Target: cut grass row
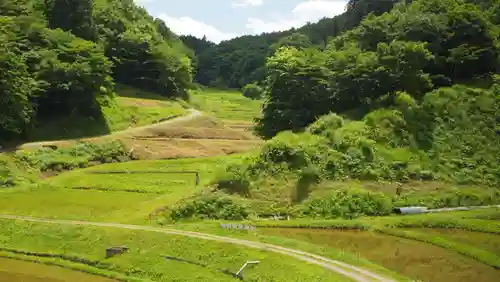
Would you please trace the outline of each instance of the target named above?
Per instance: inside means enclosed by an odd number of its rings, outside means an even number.
[[[151,232],[92,227],[64,226],[6,220],[0,220],[0,226],[2,234],[0,238],[0,247],[41,253],[62,254],[98,262],[98,267],[111,270],[129,276],[157,281],[234,281],[233,277],[220,273],[219,269],[227,269],[235,272],[246,260],[260,260],[260,264],[252,268],[248,268],[244,273],[246,281],[349,281],[349,279],[337,275],[318,266],[302,263],[290,257],[259,250],[249,249],[234,245],[173,235],[159,234]],[[129,251],[122,255],[107,259],[103,256],[105,248],[113,245],[124,245],[129,247]],[[207,265],[207,267],[171,260],[166,260],[163,256],[168,256],[201,263]]]

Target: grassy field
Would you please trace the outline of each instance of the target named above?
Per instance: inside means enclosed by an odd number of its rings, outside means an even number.
[[[215,175],[229,164],[239,162],[263,142],[250,133],[254,118],[259,117],[261,101],[250,100],[235,92],[209,90],[193,93],[191,103],[202,112],[191,112],[192,118],[182,118],[174,123],[165,123],[136,128],[89,141],[118,139],[142,161],[112,163],[70,171],[39,181],[35,184],[0,189],[0,214],[148,225],[171,222],[165,219],[168,210],[180,202],[208,191]],[[168,227],[191,230],[259,241],[295,248],[367,268],[402,281],[410,279],[426,281],[495,281],[500,274],[500,208],[465,212],[411,216],[363,217],[350,220],[322,220],[309,218],[286,221],[255,220],[250,222],[259,226],[256,233],[224,231],[217,221],[184,221],[173,223]],[[47,261],[36,255],[23,258],[85,271],[89,266],[71,260],[75,258],[88,260],[96,269],[87,271],[126,281],[131,277],[152,281],[227,281],[235,279],[217,270],[224,269],[236,270],[246,260],[262,260],[261,264],[247,271],[246,281],[346,281],[322,268],[302,263],[288,257],[226,244],[210,242],[170,235],[102,228],[60,226],[0,220],[0,256],[14,257],[12,250],[61,255],[60,261]],[[152,93],[140,93],[130,88],[120,87],[116,108],[103,109],[109,131],[154,123],[167,115],[186,115],[185,103],[167,100]],[[486,197],[497,195],[494,188],[460,187],[433,181],[410,181],[404,185],[403,194],[406,198],[429,195],[426,201],[435,202],[437,196],[459,190]],[[254,198],[231,197],[254,208],[272,211],[276,202],[289,203],[295,188],[292,183],[277,182],[274,186],[260,187]],[[310,196],[321,198],[336,189],[365,189],[385,194],[392,199],[398,186],[394,183],[348,180],[310,186]],[[110,259],[104,259],[104,249],[111,245],[128,245],[130,253]],[[14,271],[0,270],[0,279],[18,277],[23,262],[4,260]],[[30,264],[37,273],[48,273],[44,281],[57,279],[58,268],[37,269]],[[3,166],[12,174],[20,175],[10,159],[2,155]],[[165,259],[161,256],[171,256],[207,265],[207,267]],[[40,279],[26,271],[24,278],[36,282]],[[194,172],[199,172],[199,182],[196,186]],[[96,281],[109,281],[104,278],[91,276]],[[87,124],[78,129],[85,132]],[[113,272],[124,276],[123,280]],[[46,133],[52,134],[49,127]]]
[[[2,235],[0,239],[0,246],[5,249],[18,250],[26,250],[42,254],[62,254],[69,259],[85,259],[93,265],[99,268],[112,270],[130,276],[157,281],[234,281],[234,278],[218,271],[225,270],[236,272],[243,263],[248,260],[259,260],[261,263],[244,271],[245,281],[350,281],[345,278],[334,274],[317,266],[301,263],[292,258],[264,251],[248,249],[234,245],[188,238],[177,236],[137,231],[127,231],[108,228],[57,226],[46,224],[6,221],[0,220]],[[131,248],[126,254],[107,259],[103,256],[105,248],[113,245],[124,245]],[[164,255],[207,265],[203,267],[193,264],[165,259]]]
[[[236,128],[240,125],[241,128],[251,125],[254,118],[260,117],[261,113],[261,106],[263,101],[259,100],[254,100],[244,97],[241,92],[233,91],[226,91],[210,89],[211,90],[199,91],[193,92],[191,96],[191,103],[202,111],[206,112]]]
[[[172,205],[185,198],[189,197],[202,190],[212,179],[213,175],[227,164],[233,162],[238,162],[242,155],[189,159],[154,161],[140,161],[102,165],[86,169],[67,172],[55,177],[49,178],[36,188],[13,188],[0,190],[0,213],[44,217],[72,219],[105,220],[112,220],[118,222],[143,222],[156,210]],[[136,172],[146,171],[146,173],[120,174],[111,173],[128,171]],[[200,181],[199,185],[195,186],[195,175],[193,171],[198,172]],[[147,171],[160,171],[166,173],[147,173]],[[105,174],[94,174],[96,172]]]

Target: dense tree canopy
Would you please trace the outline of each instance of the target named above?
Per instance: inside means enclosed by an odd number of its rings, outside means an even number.
[[[299,47],[307,47],[314,45],[323,48],[330,37],[338,36],[341,32],[356,27],[367,14],[372,13],[378,15],[391,9],[398,0],[352,0],[345,13],[333,18],[325,18],[316,23],[310,23],[300,28],[280,32],[264,33],[260,35],[244,36],[227,41],[224,41],[217,45],[204,39],[198,39],[191,36],[181,37],[185,44],[191,47],[197,54],[196,82],[206,85],[220,87],[240,88],[245,85],[252,82],[262,83],[266,76],[265,69],[266,59],[280,47],[285,45]]]
[[[104,97],[113,97],[115,81],[153,91],[169,97],[186,97],[192,78],[190,57],[195,56],[162,21],[152,17],[143,9],[136,6],[132,0],[63,0],[1,0],[0,8],[0,141],[19,138],[27,134],[36,123],[48,118],[60,118],[71,115],[81,115],[87,117],[101,115],[100,104]]]
[[[488,76],[498,70],[500,47],[498,39],[498,27],[492,23],[490,13],[473,4],[459,0],[418,0],[408,4],[399,4],[390,12],[379,16],[371,15],[364,19],[358,27],[332,39],[324,50],[312,48],[302,50],[292,47],[279,49],[275,55],[269,58],[266,65],[269,75],[265,84],[269,96],[263,108],[263,116],[259,121],[258,131],[265,137],[271,137],[283,130],[300,130],[317,118],[331,111],[341,113],[356,111],[362,113],[381,105],[386,105],[392,101],[395,93],[402,91],[418,99],[433,88],[471,81],[476,78]]]

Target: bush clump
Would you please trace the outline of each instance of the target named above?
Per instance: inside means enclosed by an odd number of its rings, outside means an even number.
[[[346,218],[354,218],[365,215],[370,216],[381,216],[391,214],[393,206],[391,199],[382,193],[367,191],[369,190],[357,189],[345,189],[341,190],[335,190],[332,194],[327,197],[313,199],[306,203],[303,213],[304,215],[313,217],[330,218],[337,218],[341,217]]]
[[[250,214],[246,207],[233,201],[231,198],[227,197],[214,195],[206,198],[203,198],[183,203],[179,206],[171,210],[170,215],[170,219],[173,221],[178,221],[184,219],[202,219],[225,220],[240,220],[247,219]]]
[[[20,151],[16,153],[15,158],[24,163],[28,166],[43,172],[48,171],[56,171],[71,170],[77,168],[83,168],[98,164],[129,161],[135,158],[128,153],[128,152],[123,144],[118,141],[114,141],[101,144],[97,144],[86,142],[82,142],[66,148],[51,149],[53,148],[43,148],[32,151]]]
[[[334,113],[329,114],[321,117],[315,122],[309,126],[307,130],[311,133],[316,135],[320,135],[324,136],[328,138],[332,138],[334,131],[344,126],[345,122],[343,118]]]
[[[256,100],[262,98],[264,92],[262,88],[256,84],[250,83],[252,84],[247,84],[247,85],[243,87],[242,92],[243,90],[243,95],[248,98]]]
[[[10,187],[15,185],[13,175],[6,161],[2,160],[0,160],[0,188]]]
[[[418,194],[414,195],[410,194],[399,197],[395,197],[393,200],[395,206],[425,206],[429,208],[446,208],[450,207],[473,206],[493,205],[500,204],[500,191],[496,190],[483,188],[484,189],[455,189],[448,191],[433,192],[424,195]]]

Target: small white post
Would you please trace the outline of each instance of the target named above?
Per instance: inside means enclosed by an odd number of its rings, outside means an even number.
[[[243,264],[243,265],[236,274],[236,276],[241,276],[242,271],[248,266],[246,265],[253,264],[257,264],[261,262],[259,261],[248,261]]]

